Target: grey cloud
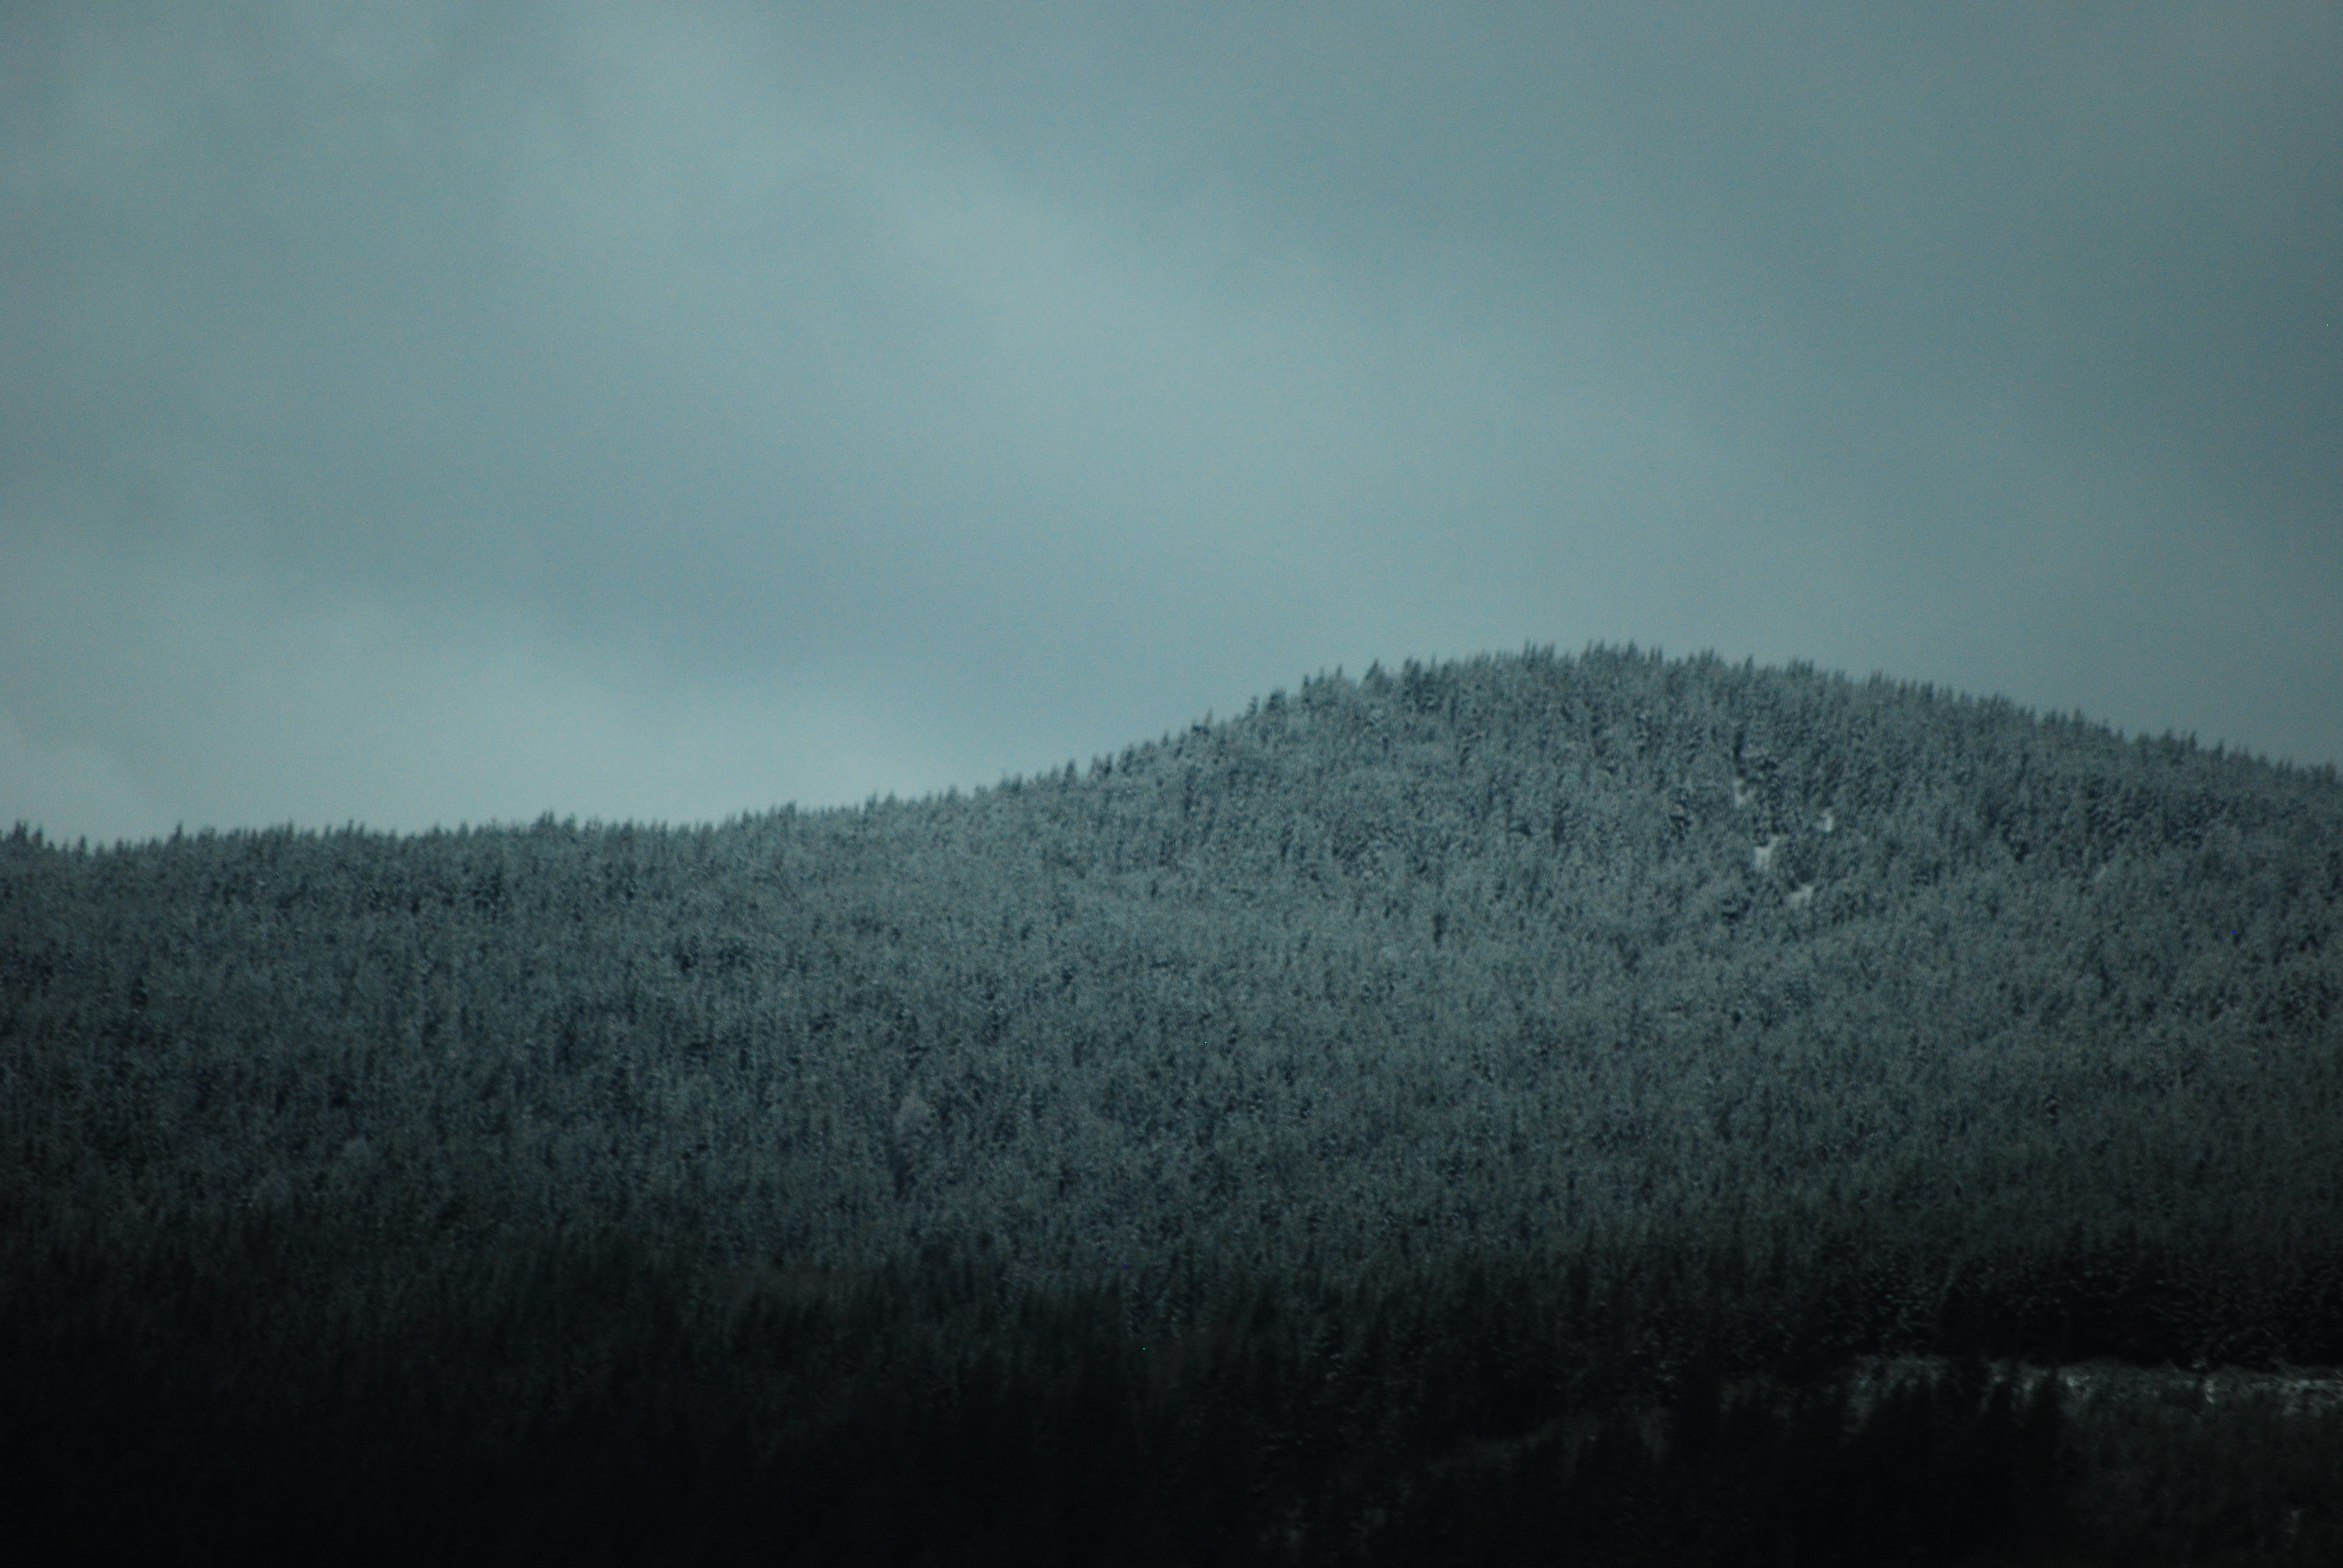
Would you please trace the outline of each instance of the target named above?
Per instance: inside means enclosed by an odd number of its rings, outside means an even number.
[[[407,780],[367,798],[391,824],[495,814],[913,793],[1093,754],[1333,665],[1602,638],[1875,669],[2321,761],[2343,753],[2343,711],[2316,676],[2343,654],[2335,432],[2343,26],[2323,7],[1725,12],[1703,7],[516,6],[57,6],[14,14],[0,157],[0,543],[30,567],[0,591],[15,799],[107,799],[91,820],[331,810],[337,773]],[[574,738],[516,773],[492,716],[435,730],[431,706],[466,680]],[[288,719],[282,660],[334,668],[387,719],[335,719],[326,683]],[[716,718],[789,729],[779,758],[725,740]]]

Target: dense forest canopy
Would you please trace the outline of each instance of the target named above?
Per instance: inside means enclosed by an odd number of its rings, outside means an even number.
[[[2308,771],[1902,685],[1595,648],[1322,678],[1161,741],[987,790],[677,829],[559,821],[412,836],[277,829],[66,849],[19,827],[0,847],[0,1500],[94,1561],[344,1554],[353,1561],[744,1562],[1219,1563],[2334,1561],[2343,1412],[2309,1421],[2150,1392],[2066,1412],[2045,1363],[2343,1363],[2343,785]],[[1852,1406],[1862,1355],[1946,1357],[1950,1374]]]
[[[2331,769],[2308,772],[1905,685],[1594,648],[1322,678],[1157,743],[975,793],[679,829],[557,822],[410,837],[276,829],[69,851],[17,830],[0,857],[0,1037],[12,1227],[149,1226],[260,1210],[323,1214],[384,1248],[639,1226],[722,1265],[860,1270],[945,1240],[1033,1282],[1116,1277],[1166,1311],[1202,1302],[1217,1278],[1439,1271],[1463,1255],[1529,1261],[1667,1236],[1800,1258],[1844,1242],[1877,1266],[1869,1334],[1915,1333],[1952,1287],[2020,1292],[2077,1247],[2148,1247],[2174,1262],[2172,1333],[2199,1352],[2286,1348],[2310,1330],[2343,1240],[2343,795]]]

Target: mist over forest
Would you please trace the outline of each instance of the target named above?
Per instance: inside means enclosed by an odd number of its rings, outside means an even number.
[[[1817,1530],[1782,1478],[1876,1462],[1923,1503],[1952,1464],[1940,1517],[1885,1513],[1846,1561],[1924,1533],[1969,1552],[2090,1536],[2081,1427],[1987,1365],[2278,1368],[2343,1363],[2343,789],[2331,767],[2308,770],[1886,680],[1644,654],[1629,646],[1322,675],[1173,736],[974,792],[679,826],[557,821],[410,836],[288,828],[69,849],[18,829],[0,848],[0,1246],[8,1364],[34,1392],[6,1441],[107,1496],[130,1483],[96,1461],[130,1424],[347,1473],[355,1409],[401,1482],[323,1493],[394,1517],[454,1483],[414,1451],[469,1454],[470,1497],[575,1495],[500,1535],[518,1552],[597,1540],[617,1560],[729,1561],[749,1541],[822,1541],[830,1560],[989,1560],[1094,1561],[1140,1517],[1161,1561],[1439,1561],[1488,1518],[1544,1518],[1540,1547],[1727,1560]],[[1956,1358],[1973,1381],[1924,1406],[1902,1458],[1767,1421],[1865,1356]],[[1488,1495],[1442,1493],[1425,1466],[1473,1443],[1527,1445]],[[2296,1552],[2343,1538],[2286,1490],[2320,1453],[2259,1480]],[[1671,1486],[1754,1503],[1696,1540]],[[914,1429],[941,1432],[926,1460],[854,1442]],[[1021,1454],[1009,1479],[953,1469],[976,1452]],[[696,1456],[645,1481],[634,1444]],[[920,1509],[870,1477],[922,1474]]]

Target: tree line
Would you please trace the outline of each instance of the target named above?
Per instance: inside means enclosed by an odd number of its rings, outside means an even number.
[[[422,1323],[385,1303],[438,1292],[458,1324],[541,1335],[514,1303],[622,1239],[675,1312],[714,1334],[729,1280],[830,1278],[857,1290],[926,1257],[973,1270],[936,1364],[1015,1363],[1026,1310],[1106,1313],[1129,1344],[1230,1346],[1298,1367],[1316,1334],[1357,1335],[1386,1302],[1425,1311],[1467,1265],[1524,1292],[1524,1316],[1480,1349],[1536,1419],[1672,1397],[1696,1368],[1813,1382],[1865,1352],[2257,1363],[2343,1361],[2343,792],[2334,777],[1887,682],[1627,650],[1523,656],[1317,678],[1222,722],[988,790],[678,829],[563,821],[412,836],[277,829],[68,850],[20,829],[0,846],[0,1183],[25,1198],[0,1225],[10,1276],[150,1339],[242,1261],[260,1343],[333,1323],[355,1365],[373,1366]],[[546,1410],[576,1410],[607,1369],[574,1354],[505,1378]],[[212,1261],[155,1262],[191,1234],[224,1238]],[[62,1332],[19,1290],[19,1345]],[[1410,1453],[1490,1422],[1416,1430]],[[789,1312],[829,1312],[829,1294],[782,1292]]]

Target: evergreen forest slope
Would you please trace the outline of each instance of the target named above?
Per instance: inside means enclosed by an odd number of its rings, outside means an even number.
[[[1466,1272],[1503,1282],[1573,1353],[1534,1373],[1567,1390],[1673,1382],[1697,1352],[1753,1373],[1907,1352],[2260,1364],[2343,1362],[2343,797],[2336,777],[1887,681],[1640,654],[1630,647],[1338,674],[1113,757],[966,794],[677,829],[557,822],[409,837],[281,829],[69,849],[17,830],[0,855],[0,1234],[13,1279],[90,1282],[188,1237],[235,1237],[290,1303],[269,1322],[378,1322],[401,1289],[483,1292],[548,1250],[622,1247],[709,1311],[823,1299],[947,1258],[989,1334],[1011,1302],[1108,1290],[1126,1323],[1201,1337],[1241,1310],[1301,1332],[1316,1302],[1433,1295]]]

